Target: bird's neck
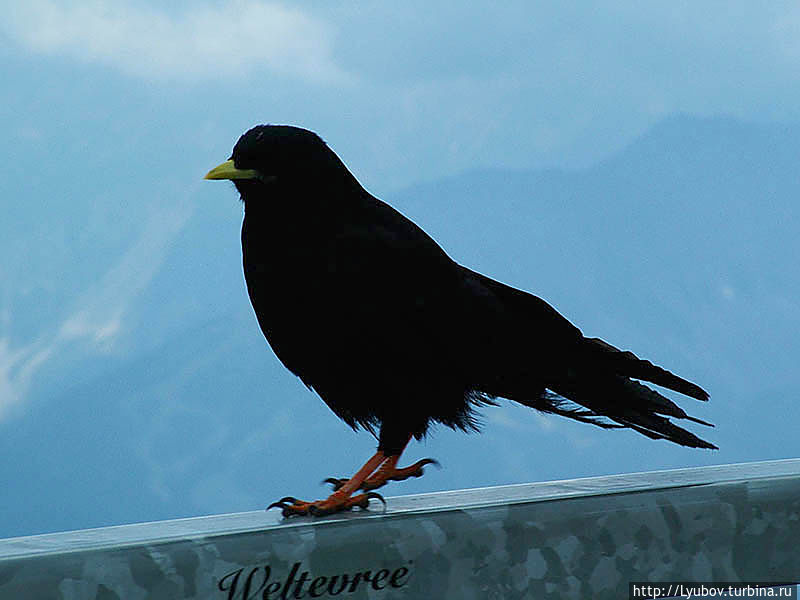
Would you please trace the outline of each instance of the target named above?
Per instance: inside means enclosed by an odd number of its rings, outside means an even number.
[[[261,227],[272,229],[276,227],[283,227],[286,234],[290,234],[292,230],[301,228],[306,230],[335,229],[337,224],[362,209],[369,195],[348,171],[337,173],[338,177],[327,177],[315,175],[304,177],[279,177],[275,180],[267,183],[259,183],[247,188],[243,187],[239,188],[244,203],[245,217],[252,222],[259,222]]]

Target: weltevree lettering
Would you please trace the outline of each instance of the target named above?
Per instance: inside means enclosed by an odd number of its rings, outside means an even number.
[[[402,588],[408,581],[409,570],[405,565],[392,570],[384,568],[373,572],[369,570],[359,572],[317,576],[313,578],[308,570],[300,572],[302,562],[295,562],[285,579],[281,580],[277,579],[271,581],[272,570],[269,565],[254,567],[248,570],[244,567],[227,574],[220,579],[218,586],[219,590],[227,593],[226,600],[282,600],[336,596],[343,593],[353,593],[361,586],[369,586],[378,591],[388,588]]]

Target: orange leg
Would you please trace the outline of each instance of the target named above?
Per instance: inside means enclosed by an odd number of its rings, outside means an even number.
[[[389,481],[402,481],[412,477],[421,477],[424,473],[424,466],[428,464],[439,464],[435,459],[427,458],[418,461],[412,465],[404,468],[396,468],[400,455],[387,457],[378,470],[361,483],[360,488],[364,490],[372,490],[383,486]]]
[[[282,508],[283,517],[310,514],[314,516],[320,516],[351,509],[356,506],[362,508],[367,508],[370,499],[375,498],[383,500],[379,494],[372,492],[352,496],[361,486],[368,477],[387,459],[383,452],[378,451],[348,480],[335,490],[327,499],[314,502],[305,502],[292,497],[286,497],[270,505],[267,510],[276,507]]]
[[[398,468],[396,466],[405,447],[397,454],[386,456],[379,468],[360,483],[360,489],[365,490],[373,490],[383,486],[389,481],[401,481],[413,477],[421,477],[424,473],[424,465],[431,464],[439,465],[436,460],[429,458],[423,459],[405,468]],[[343,479],[329,478],[324,481],[330,483],[334,486],[334,490],[338,491],[348,484],[353,480]],[[409,436],[406,446],[411,439]]]

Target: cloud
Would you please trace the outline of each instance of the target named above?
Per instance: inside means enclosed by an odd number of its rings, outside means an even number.
[[[11,349],[8,338],[0,338],[0,420],[4,419],[12,408],[20,404],[28,390],[33,376],[37,370],[52,354],[54,347],[40,343],[33,343],[21,348]]]
[[[75,343],[80,343],[94,352],[103,352],[111,348],[117,336],[123,332],[123,319],[137,297],[146,287],[160,268],[171,241],[191,214],[187,203],[176,201],[171,204],[164,204],[158,212],[150,216],[138,238],[115,265],[94,285],[85,290],[77,299],[71,311],[56,330],[24,345],[13,347],[9,337],[0,337],[0,421],[9,416],[11,410],[22,404],[26,397],[34,377],[42,366]]]
[[[239,0],[219,6],[197,6],[174,15],[156,7],[136,6],[126,2],[110,3],[97,1],[78,4],[60,2],[56,0],[31,0],[4,12],[4,21],[0,26],[19,45],[41,54],[66,56],[89,63],[104,64],[130,75],[150,80],[216,80],[242,77],[256,70],[264,70],[314,83],[343,82],[349,76],[335,64],[331,55],[332,35],[327,26],[296,9],[254,0]]]
[[[159,205],[159,210],[149,216],[140,236],[126,251],[118,262],[93,286],[86,290],[77,301],[75,310],[62,324],[58,332],[58,340],[67,341],[79,338],[88,338],[101,347],[111,343],[116,335],[122,330],[122,318],[138,295],[142,292],[161,266],[169,244],[189,217],[190,209],[186,201],[175,200]]]

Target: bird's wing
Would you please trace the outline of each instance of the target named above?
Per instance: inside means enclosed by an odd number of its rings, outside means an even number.
[[[518,328],[526,326],[534,328],[538,336],[546,336],[555,346],[568,348],[577,362],[584,362],[592,365],[595,369],[646,381],[659,385],[703,401],[708,400],[708,393],[698,386],[646,360],[641,359],[629,351],[623,351],[598,338],[587,338],[582,335],[581,331],[546,302],[540,298],[501,283],[462,267],[468,277],[490,290],[495,297],[500,300],[508,318],[514,321]]]
[[[581,331],[544,300],[534,295],[502,283],[460,265],[460,268],[465,284],[470,290],[472,296],[492,303],[492,310],[502,320],[512,324],[518,330],[534,332],[537,337],[547,338],[558,344],[565,343],[570,344],[582,337]]]
[[[379,225],[368,228],[360,227],[347,228],[334,237],[326,248],[326,281],[328,290],[362,311],[382,313],[388,318],[414,314],[422,316],[441,309],[443,303],[453,295],[458,279],[457,265],[423,232],[398,230]]]

